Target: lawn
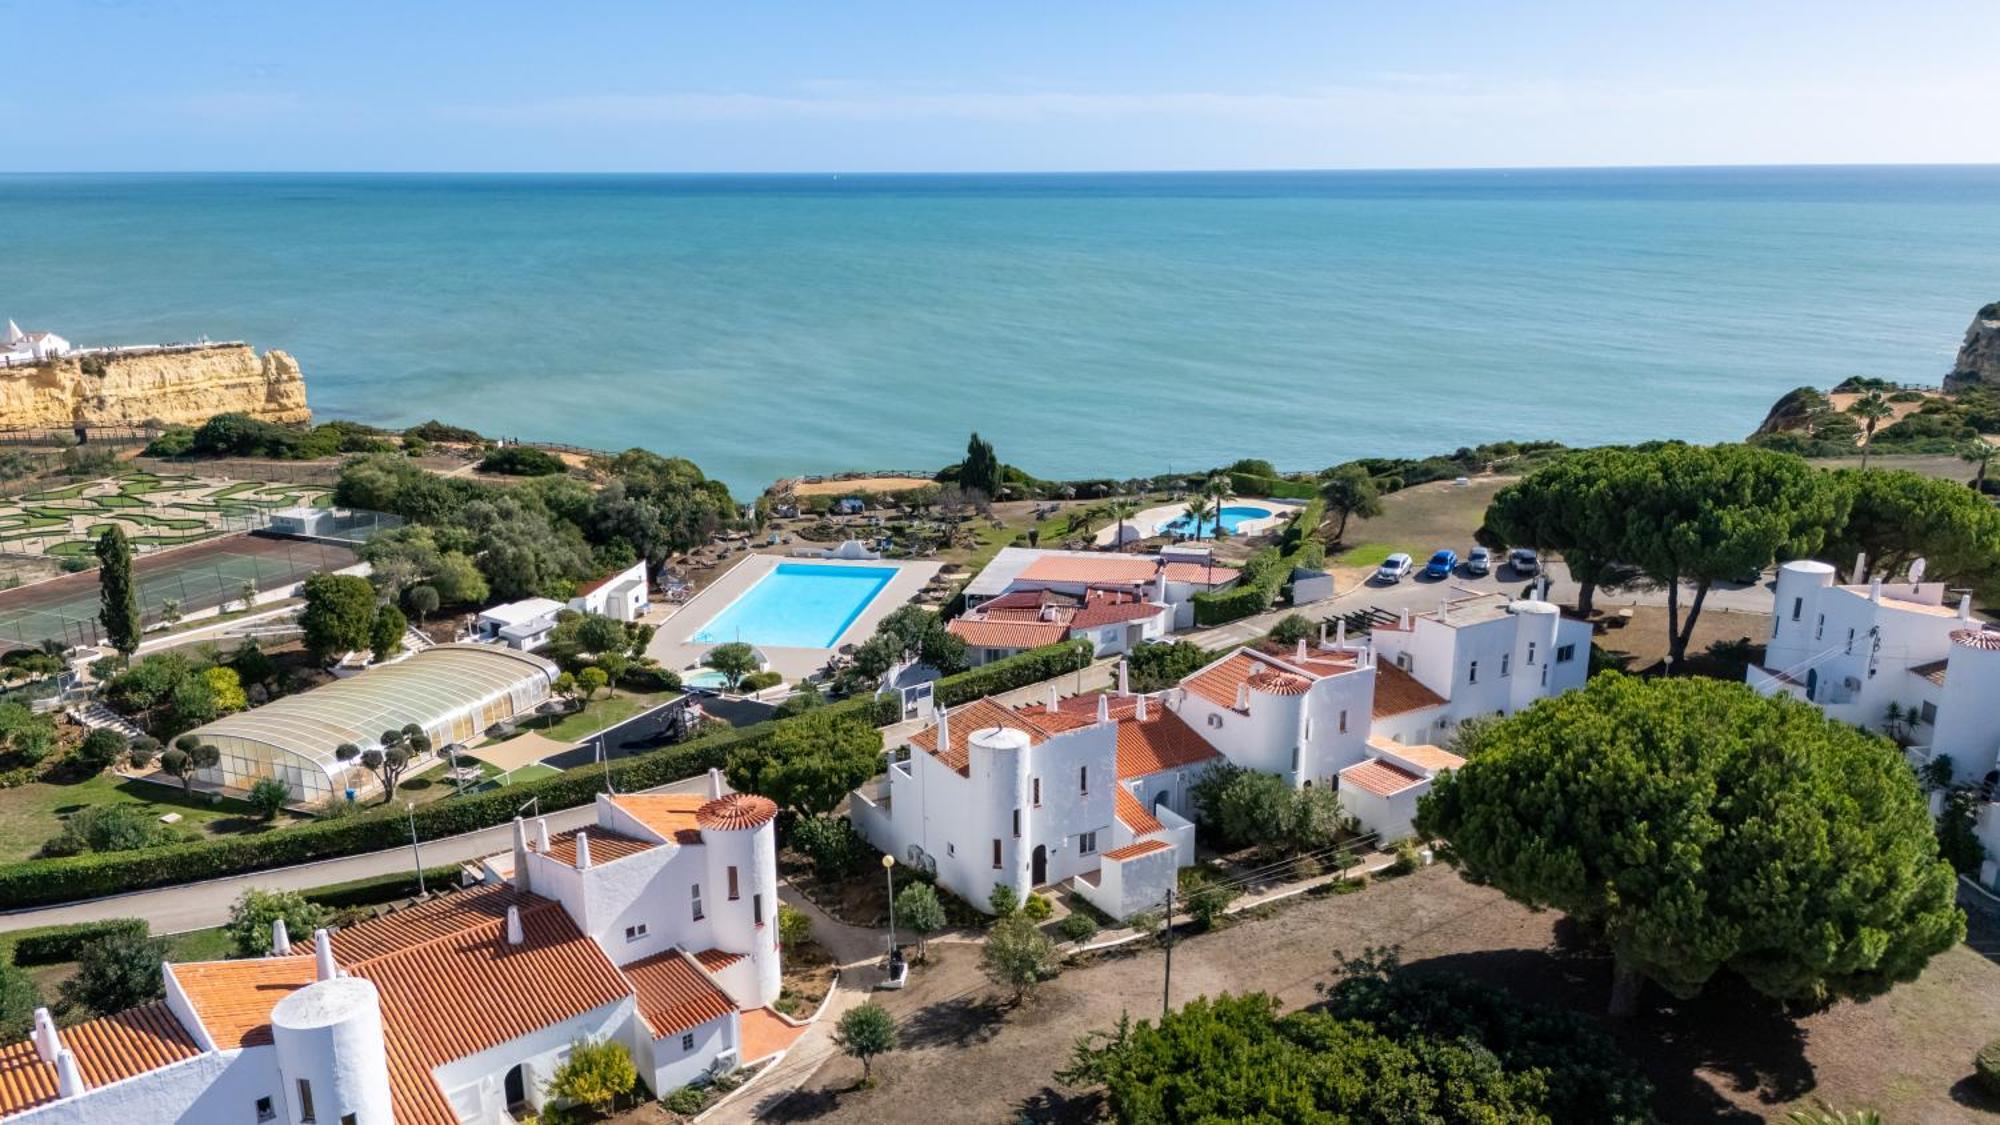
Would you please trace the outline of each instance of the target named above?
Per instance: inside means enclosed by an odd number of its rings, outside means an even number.
[[[211,836],[269,828],[245,803],[225,798],[213,804],[201,793],[186,797],[178,788],[106,773],[83,782],[63,783],[40,781],[0,791],[0,861],[30,858],[43,843],[60,832],[60,818],[91,805],[131,804],[153,817],[178,812],[184,818],[175,826]],[[306,819],[282,813],[278,824]]]
[[[622,692],[616,696],[604,696],[587,703],[581,711],[559,717],[537,717],[521,724],[521,729],[534,731],[556,741],[575,742],[677,697],[682,693],[677,692],[641,693]]]
[[[1335,566],[1376,566],[1390,553],[1402,551],[1421,561],[1439,548],[1451,547],[1463,557],[1474,544],[1474,534],[1484,521],[1484,512],[1494,493],[1516,478],[1507,477],[1475,477],[1463,488],[1450,481],[1438,481],[1405,489],[1382,497],[1383,515],[1370,519],[1350,518],[1343,540],[1354,547],[1329,559]]]

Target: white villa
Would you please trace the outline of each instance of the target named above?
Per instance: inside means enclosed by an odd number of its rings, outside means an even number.
[[[75,350],[70,341],[51,332],[23,332],[11,318],[7,323],[4,341],[0,341],[0,366],[31,365],[69,354]]]
[[[0,1120],[71,1125],[111,1122],[339,1122],[345,1125],[496,1125],[543,1106],[545,1084],[579,1039],[612,1039],[626,1045],[646,1084],[659,1093],[786,1049],[801,1029],[769,1009],[780,989],[773,803],[759,797],[722,793],[716,778],[710,795],[599,796],[595,827],[557,834],[516,820],[514,849],[480,865],[489,884],[350,927],[315,932],[309,948],[294,949],[281,921],[273,930],[277,951],[263,959],[166,965],[166,999],[60,1030],[39,1010],[32,1039],[0,1048]]]
[[[649,608],[649,599],[646,563],[642,559],[630,567],[581,586],[568,604],[568,608],[581,612],[598,614],[623,622],[632,622],[644,615]]]
[[[1168,630],[1183,629],[1194,625],[1193,596],[1201,592],[1227,590],[1242,577],[1236,568],[1215,562],[1206,546],[1178,545],[1153,554],[1131,554],[1004,547],[965,588],[969,616],[1007,594],[1048,592],[1086,599],[1091,593],[1112,594],[1172,609]]]
[[[563,603],[547,598],[536,597],[494,606],[481,612],[475,620],[474,631],[479,640],[500,643],[520,651],[533,651],[546,643],[557,622],[557,614],[567,607]]]
[[[1438,773],[1463,763],[1434,744],[1468,717],[1511,713],[1535,701],[1582,685],[1588,669],[1589,624],[1561,617],[1552,604],[1483,595],[1443,603],[1435,614],[1410,615],[1356,643],[1339,630],[1315,644],[1237,649],[1162,692],[1146,695],[1119,691],[1010,708],[986,699],[953,709],[908,739],[908,755],[893,755],[885,775],[856,793],[850,809],[857,828],[872,844],[901,860],[934,869],[942,885],[982,909],[999,882],[1023,891],[1071,879],[1077,891],[1112,917],[1124,918],[1157,905],[1180,868],[1193,860],[1191,784],[1217,759],[1280,775],[1293,785],[1338,789],[1348,812],[1384,841],[1408,836],[1418,800]]]

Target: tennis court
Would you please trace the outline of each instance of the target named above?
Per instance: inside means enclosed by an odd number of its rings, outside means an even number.
[[[134,561],[142,620],[149,626],[159,621],[166,601],[177,601],[182,615],[240,600],[247,584],[262,592],[288,586],[315,572],[341,570],[358,562],[352,549],[325,543],[249,534],[235,534],[189,546],[140,555]],[[0,592],[0,645],[36,646],[45,639],[59,638],[69,645],[93,644],[101,639],[99,588],[95,570]]]

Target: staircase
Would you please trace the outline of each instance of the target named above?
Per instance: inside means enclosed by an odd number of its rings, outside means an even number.
[[[404,647],[413,654],[420,653],[434,647],[434,642],[427,636],[413,627],[406,627],[403,642]]]
[[[117,713],[101,702],[90,701],[68,709],[70,717],[88,729],[107,729],[115,731],[130,740],[144,735],[144,730],[125,717]]]

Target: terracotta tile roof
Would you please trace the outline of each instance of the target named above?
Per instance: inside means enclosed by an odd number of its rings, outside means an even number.
[[[637,998],[638,1012],[656,1039],[679,1033],[736,1011],[736,1006],[691,957],[676,948],[627,964],[623,972]]]
[[[701,838],[695,814],[708,798],[699,794],[653,794],[649,795],[617,795],[609,798],[614,805],[663,838],[684,845],[701,843]]]
[[[1146,720],[1127,719],[1117,724],[1116,749],[1117,772],[1119,780],[1127,780],[1216,758],[1220,753],[1177,714],[1161,706],[1153,706]]]
[[[774,820],[779,810],[774,801],[762,796],[744,793],[731,793],[709,800],[697,810],[696,819],[701,829],[709,831],[734,831],[755,829]]]
[[[1965,647],[1988,651],[2000,651],[2000,631],[1980,629],[1955,630],[1949,635],[1952,642]]]
[[[1948,660],[1938,660],[1913,666],[1908,669],[1910,673],[1927,679],[1941,686],[1945,683]]]
[[[1431,744],[1405,744],[1373,736],[1367,740],[1369,746],[1383,752],[1390,753],[1423,769],[1434,771],[1458,769],[1466,763],[1462,757]]]
[[[1052,734],[1094,724],[1097,720],[1100,698],[1107,700],[1109,717],[1115,721],[1128,718],[1136,713],[1137,696],[1091,692],[1059,699],[1057,712],[1051,713],[1043,702],[1020,707],[1017,712]],[[1149,705],[1155,710],[1161,706],[1156,700]]]
[[[1342,787],[1353,786],[1381,796],[1388,797],[1424,783],[1427,779],[1388,762],[1371,758],[1338,771]]]
[[[791,1024],[769,1008],[760,1007],[741,1012],[739,1018],[739,1032],[741,1040],[740,1061],[747,1064],[775,1055],[789,1048],[808,1028]]]
[[[1284,696],[1305,695],[1310,689],[1312,681],[1295,673],[1283,672],[1273,668],[1267,668],[1251,674],[1246,681],[1252,690],[1268,694]]]
[[[1155,559],[1110,555],[1099,557],[1085,557],[1070,555],[1044,555],[1031,563],[1017,575],[1016,581],[1036,581],[1070,583],[1102,583],[1112,585],[1135,585],[1151,581],[1161,566]]]
[[[1009,592],[980,603],[975,609],[980,612],[988,612],[996,610],[1030,610],[1037,611],[1046,606],[1060,606],[1073,608],[1082,604],[1082,599],[1077,595],[1051,590],[1023,590]]]
[[[1115,788],[1114,808],[1116,817],[1136,835],[1142,836],[1165,831],[1163,824],[1131,793],[1120,786]]]
[[[1164,565],[1163,572],[1168,581],[1200,585],[1221,586],[1241,578],[1240,571],[1234,567],[1187,562],[1169,562]]]
[[[572,867],[576,861],[576,837],[580,832],[588,835],[591,864],[595,866],[642,853],[658,846],[655,842],[622,834],[594,825],[567,831],[552,836],[548,853],[550,858]]]
[[[1103,853],[1102,859],[1117,862],[1125,861],[1168,849],[1172,846],[1164,841],[1154,839],[1141,841]]]
[[[1026,649],[1060,642],[1066,637],[1069,627],[1061,622],[1022,622],[1003,620],[978,620],[958,618],[947,623],[946,631],[964,639],[968,646],[991,648]]]
[[[1187,689],[1221,707],[1232,709],[1236,707],[1239,687],[1247,683],[1251,676],[1267,667],[1265,663],[1247,652],[1239,650],[1186,678],[1183,683]]]
[[[1407,672],[1393,664],[1378,662],[1375,667],[1377,673],[1371,715],[1377,719],[1392,717],[1420,709],[1442,705],[1447,701]]]
[[[713,973],[726,968],[744,959],[743,954],[724,951],[715,947],[697,952],[694,956],[704,970]]]
[[[155,1002],[60,1030],[60,1040],[75,1056],[82,1078],[91,1089],[198,1056],[202,1051],[164,1002]],[[55,1065],[41,1061],[31,1039],[0,1046],[0,1116],[12,1115],[57,1099],[58,1093]]]
[[[463,929],[380,956],[356,962],[348,971],[375,984],[381,993],[390,1058],[394,1116],[399,1125],[455,1125],[455,1117],[429,1074],[435,1068],[630,996],[632,988],[595,942],[581,933],[557,902],[521,894],[523,942],[516,946],[505,941],[504,922],[477,908],[462,913]]]
[[[910,736],[909,741],[912,746],[936,757],[945,765],[962,774],[968,774],[967,740],[974,731],[996,727],[1010,727],[1028,734],[1033,745],[1046,741],[1048,732],[1034,722],[1028,715],[1011,710],[990,699],[983,698],[949,710],[951,745],[943,748],[938,747],[937,728],[934,724]]]
[[[1288,668],[1306,674],[1315,679],[1325,678],[1353,671],[1357,666],[1353,653],[1326,651],[1309,645],[1305,657],[1298,656],[1297,646],[1289,647],[1265,641],[1257,646],[1259,652],[1278,661]]]
[[[315,980],[315,963],[309,954],[287,957],[175,964],[171,970],[200,1023],[220,1050],[271,1044],[270,1014],[281,999]]]
[[[1125,622],[1146,620],[1170,611],[1167,606],[1144,602],[1118,601],[1095,601],[1077,612],[1070,618],[1069,629],[1084,629]]]
[[[422,942],[458,934],[475,925],[504,919],[508,905],[531,905],[545,900],[518,892],[512,885],[494,885],[449,893],[413,907],[376,917],[334,931],[331,938],[336,959],[341,965],[389,954]],[[311,979],[313,965],[309,956],[305,959],[307,980]]]

